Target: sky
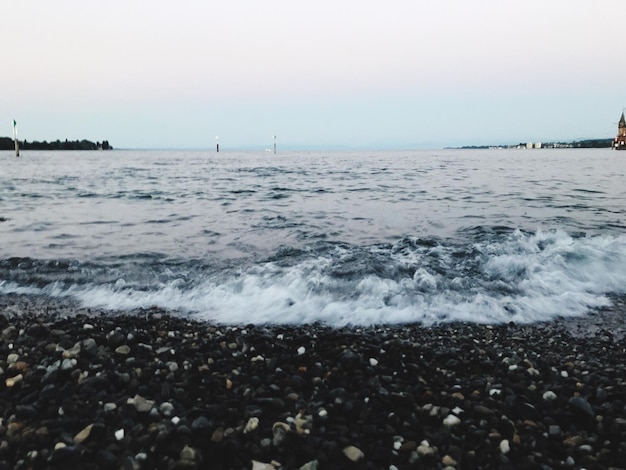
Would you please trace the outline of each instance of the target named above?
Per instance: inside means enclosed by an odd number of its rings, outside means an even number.
[[[0,102],[0,136],[11,136],[13,118],[17,121],[21,140],[87,139],[94,141],[108,140],[115,148],[214,148],[218,135],[221,148],[271,147],[274,134],[283,147],[425,148],[615,137],[621,112],[626,107],[625,0],[321,0],[309,2],[290,0],[175,1],[153,0],[4,0],[0,6],[3,42]]]

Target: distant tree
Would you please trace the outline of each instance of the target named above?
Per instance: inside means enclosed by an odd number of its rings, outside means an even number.
[[[95,143],[86,139],[70,141],[68,138],[63,141],[59,139],[50,142],[44,141],[33,141],[29,142],[25,140],[20,142],[20,147],[24,150],[93,150],[102,149],[107,150],[112,149],[108,141],[104,140],[101,144],[97,142]],[[14,150],[14,143],[13,138],[7,137],[0,137],[0,150]]]

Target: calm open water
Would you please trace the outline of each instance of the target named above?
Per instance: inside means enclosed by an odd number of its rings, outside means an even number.
[[[474,150],[335,152],[223,152],[196,151],[25,152],[17,159],[12,152],[0,152],[0,295],[19,294],[72,300],[86,307],[123,310],[157,306],[197,318],[230,323],[271,323],[386,324],[461,320],[475,322],[536,322],[560,316],[582,316],[626,297],[626,154],[609,150]]]

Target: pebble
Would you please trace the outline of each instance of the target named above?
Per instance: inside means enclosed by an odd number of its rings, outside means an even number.
[[[196,418],[192,421],[191,427],[192,431],[206,431],[210,429],[211,425],[210,421],[204,416],[200,416]]]
[[[185,445],[181,451],[180,454],[180,460],[187,461],[195,461],[198,456],[198,451],[195,449],[187,445]]]
[[[270,463],[264,463],[259,461],[253,460],[252,463],[252,470],[276,470],[277,467],[276,467]]]
[[[84,442],[89,436],[93,427],[92,423],[81,430],[74,438],[74,443],[76,444],[80,444]]]
[[[286,440],[287,434],[290,430],[290,426],[288,424],[281,422],[275,422],[272,428],[273,439],[272,441],[273,445],[277,447],[283,444]]]
[[[0,468],[87,468],[95,461],[103,468],[202,468],[210,462],[220,462],[223,468],[250,468],[254,461],[271,467],[307,470],[346,468],[496,468],[514,464],[522,468],[620,468],[619,443],[626,442],[624,404],[617,392],[626,386],[622,349],[610,339],[574,338],[555,326],[495,325],[490,328],[460,325],[349,328],[332,330],[320,325],[289,327],[197,324],[156,311],[141,311],[137,317],[100,315],[10,319],[11,325],[0,312],[0,342],[1,396],[3,411],[0,421]],[[537,375],[537,369],[553,372]]]
[[[448,427],[452,427],[457,425],[461,423],[461,420],[456,416],[452,414],[450,414],[443,420],[443,424]]]
[[[61,362],[60,369],[60,370],[64,371],[68,371],[76,366],[77,362],[75,358],[66,358]]]
[[[246,434],[254,431],[258,428],[259,424],[259,419],[256,417],[251,417],[248,421],[244,429],[244,434]]]
[[[130,353],[131,349],[128,345],[120,345],[115,349],[115,353],[121,355],[127,355]]]
[[[357,462],[363,459],[364,458],[364,454],[360,449],[355,446],[350,445],[352,446],[348,446],[343,449],[343,453],[347,458],[353,462]]]
[[[148,400],[143,397],[139,395],[135,395],[134,398],[129,398],[127,401],[128,404],[132,404],[136,408],[137,412],[142,413],[146,413],[150,411],[153,407],[155,403],[154,400]]]
[[[218,443],[222,441],[224,437],[224,430],[222,427],[218,427],[212,434],[211,439],[212,442],[214,442]]]
[[[539,376],[540,374],[539,370],[538,370],[533,367],[529,367],[527,370],[527,372],[530,376],[535,377]]]
[[[117,409],[117,405],[114,403],[105,403],[103,406],[103,410],[106,412],[111,412]]]
[[[164,402],[159,405],[159,413],[166,417],[171,417],[174,413],[174,406],[169,402]]]
[[[549,426],[548,435],[551,437],[559,437],[561,434],[561,430],[560,426],[556,425],[551,425]]]
[[[552,391],[546,391],[543,395],[542,397],[544,401],[552,401],[556,399],[557,397],[557,395]]]
[[[595,417],[595,413],[592,408],[588,401],[584,398],[580,396],[570,398],[569,403],[573,409],[581,415],[585,416],[592,419]]]
[[[12,388],[17,384],[21,382],[22,382],[23,378],[24,378],[22,374],[18,374],[14,376],[6,379],[5,380],[5,384],[7,388]]]
[[[510,451],[510,447],[509,440],[505,439],[500,442],[499,446],[501,453],[505,455],[509,453]]]
[[[421,457],[427,457],[432,455],[436,452],[434,448],[430,446],[429,442],[425,440],[423,440],[417,448],[417,454]]]

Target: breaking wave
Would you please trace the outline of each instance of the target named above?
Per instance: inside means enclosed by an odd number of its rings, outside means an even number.
[[[311,249],[282,249],[268,259],[245,266],[211,269],[200,263],[175,264],[156,257],[149,258],[149,270],[115,269],[105,266],[84,266],[79,263],[26,260],[0,263],[0,294],[44,295],[53,298],[71,298],[85,307],[119,311],[130,311],[141,308],[157,307],[213,322],[232,324],[297,324],[321,322],[332,326],[419,323],[426,325],[455,321],[482,323],[532,323],[563,317],[584,315],[594,309],[611,305],[611,296],[626,294],[626,235],[575,236],[559,231],[529,233],[503,227],[487,230],[479,228],[467,231],[463,242],[407,237],[396,243],[365,246],[326,243]]]

